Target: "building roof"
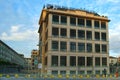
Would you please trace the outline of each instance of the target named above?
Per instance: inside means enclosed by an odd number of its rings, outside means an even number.
[[[117,59],[117,57],[111,56],[108,57],[111,58]]]
[[[69,7],[71,8],[62,6],[48,4],[43,6],[43,11],[42,9],[41,15],[39,21],[39,25],[42,26],[42,22],[46,21],[46,16],[50,13],[54,13],[66,15],[71,15],[69,16],[73,15],[71,16],[76,16],[80,17],[78,16],[83,17],[87,17],[88,18],[88,16],[90,17],[89,18],[92,18],[104,20],[109,22],[110,21],[107,16],[104,16],[97,13],[97,12],[84,9],[80,8],[81,9],[73,8]],[[39,33],[41,29],[41,28],[40,26],[38,32]],[[91,16],[89,16],[89,15],[93,15]],[[86,15],[81,15],[84,14]]]

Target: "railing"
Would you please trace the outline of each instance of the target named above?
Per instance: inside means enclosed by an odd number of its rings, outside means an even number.
[[[101,79],[107,78],[111,78],[109,79],[120,77],[113,74],[111,74],[104,76],[106,75],[101,75],[97,74],[93,76],[91,75],[86,74],[88,75],[79,75],[71,74],[67,74],[61,75],[63,74],[53,75],[49,75],[45,74],[47,75],[33,74],[0,74],[0,79],[4,80],[1,78],[21,78],[23,80],[24,78],[32,78],[34,80],[36,77],[36,79],[39,78],[40,80],[45,79],[83,79],[83,78],[87,79],[85,78],[90,79],[96,78],[94,79],[103,78]],[[30,80],[31,80],[32,79],[30,79]]]

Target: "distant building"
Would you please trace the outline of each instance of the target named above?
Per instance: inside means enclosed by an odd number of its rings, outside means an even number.
[[[118,63],[120,63],[120,57],[118,57]]]
[[[109,74],[109,48],[108,27],[108,23],[110,20],[105,16],[101,16],[97,13],[88,11],[86,10],[70,8],[63,7],[51,5],[48,5],[43,8],[40,18],[39,23],[40,26],[38,31],[39,35],[39,50],[41,50],[40,56],[42,59],[42,73],[53,74],[103,74],[103,70],[106,69],[108,74]]]
[[[32,64],[31,60],[32,62],[31,58],[25,58],[26,62],[27,69],[26,67],[26,69],[28,73],[30,73],[32,68],[32,66],[31,62]]]
[[[3,68],[5,64],[6,65],[13,67],[11,66],[15,67],[16,64],[16,67],[21,68],[27,67],[25,65],[26,61],[25,61],[24,57],[23,57],[10,47],[1,40],[0,41],[0,60],[1,62],[2,60],[2,64],[0,61],[1,64],[0,65],[0,69],[3,65]],[[14,69],[13,68],[13,70],[14,70]],[[6,69],[6,71],[7,71],[7,70]]]
[[[38,54],[39,56],[38,50],[32,50],[31,55],[31,65],[32,69],[36,69],[37,68],[38,60]]]
[[[118,58],[116,57],[110,56],[109,59],[109,63],[112,64],[116,64],[118,60]]]

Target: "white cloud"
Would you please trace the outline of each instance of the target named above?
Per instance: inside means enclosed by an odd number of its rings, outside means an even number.
[[[18,41],[29,40],[33,40],[37,39],[38,35],[37,30],[33,30],[27,29],[22,31],[22,29],[20,29],[20,26],[12,26],[9,32],[4,32],[0,35],[0,39],[5,40],[9,40]],[[21,26],[21,28],[22,28],[22,27]]]
[[[19,30],[19,26],[12,26],[11,28],[11,32],[13,32],[13,33],[18,31]]]

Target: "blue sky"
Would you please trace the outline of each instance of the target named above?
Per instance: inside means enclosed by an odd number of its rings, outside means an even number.
[[[31,51],[33,49],[38,49],[37,45],[38,43],[38,33],[37,33],[39,25],[38,26],[38,21],[44,4],[54,4],[68,7],[79,8],[84,8],[87,10],[91,10],[96,12],[102,15],[108,16],[108,17],[111,21],[109,24],[109,36],[110,52],[109,50],[110,55],[115,56],[119,56],[120,50],[120,36],[119,38],[120,32],[120,10],[119,3],[120,5],[120,0],[0,0],[0,39],[10,46],[12,48],[17,51],[17,52],[25,55],[25,57],[30,57]]]

